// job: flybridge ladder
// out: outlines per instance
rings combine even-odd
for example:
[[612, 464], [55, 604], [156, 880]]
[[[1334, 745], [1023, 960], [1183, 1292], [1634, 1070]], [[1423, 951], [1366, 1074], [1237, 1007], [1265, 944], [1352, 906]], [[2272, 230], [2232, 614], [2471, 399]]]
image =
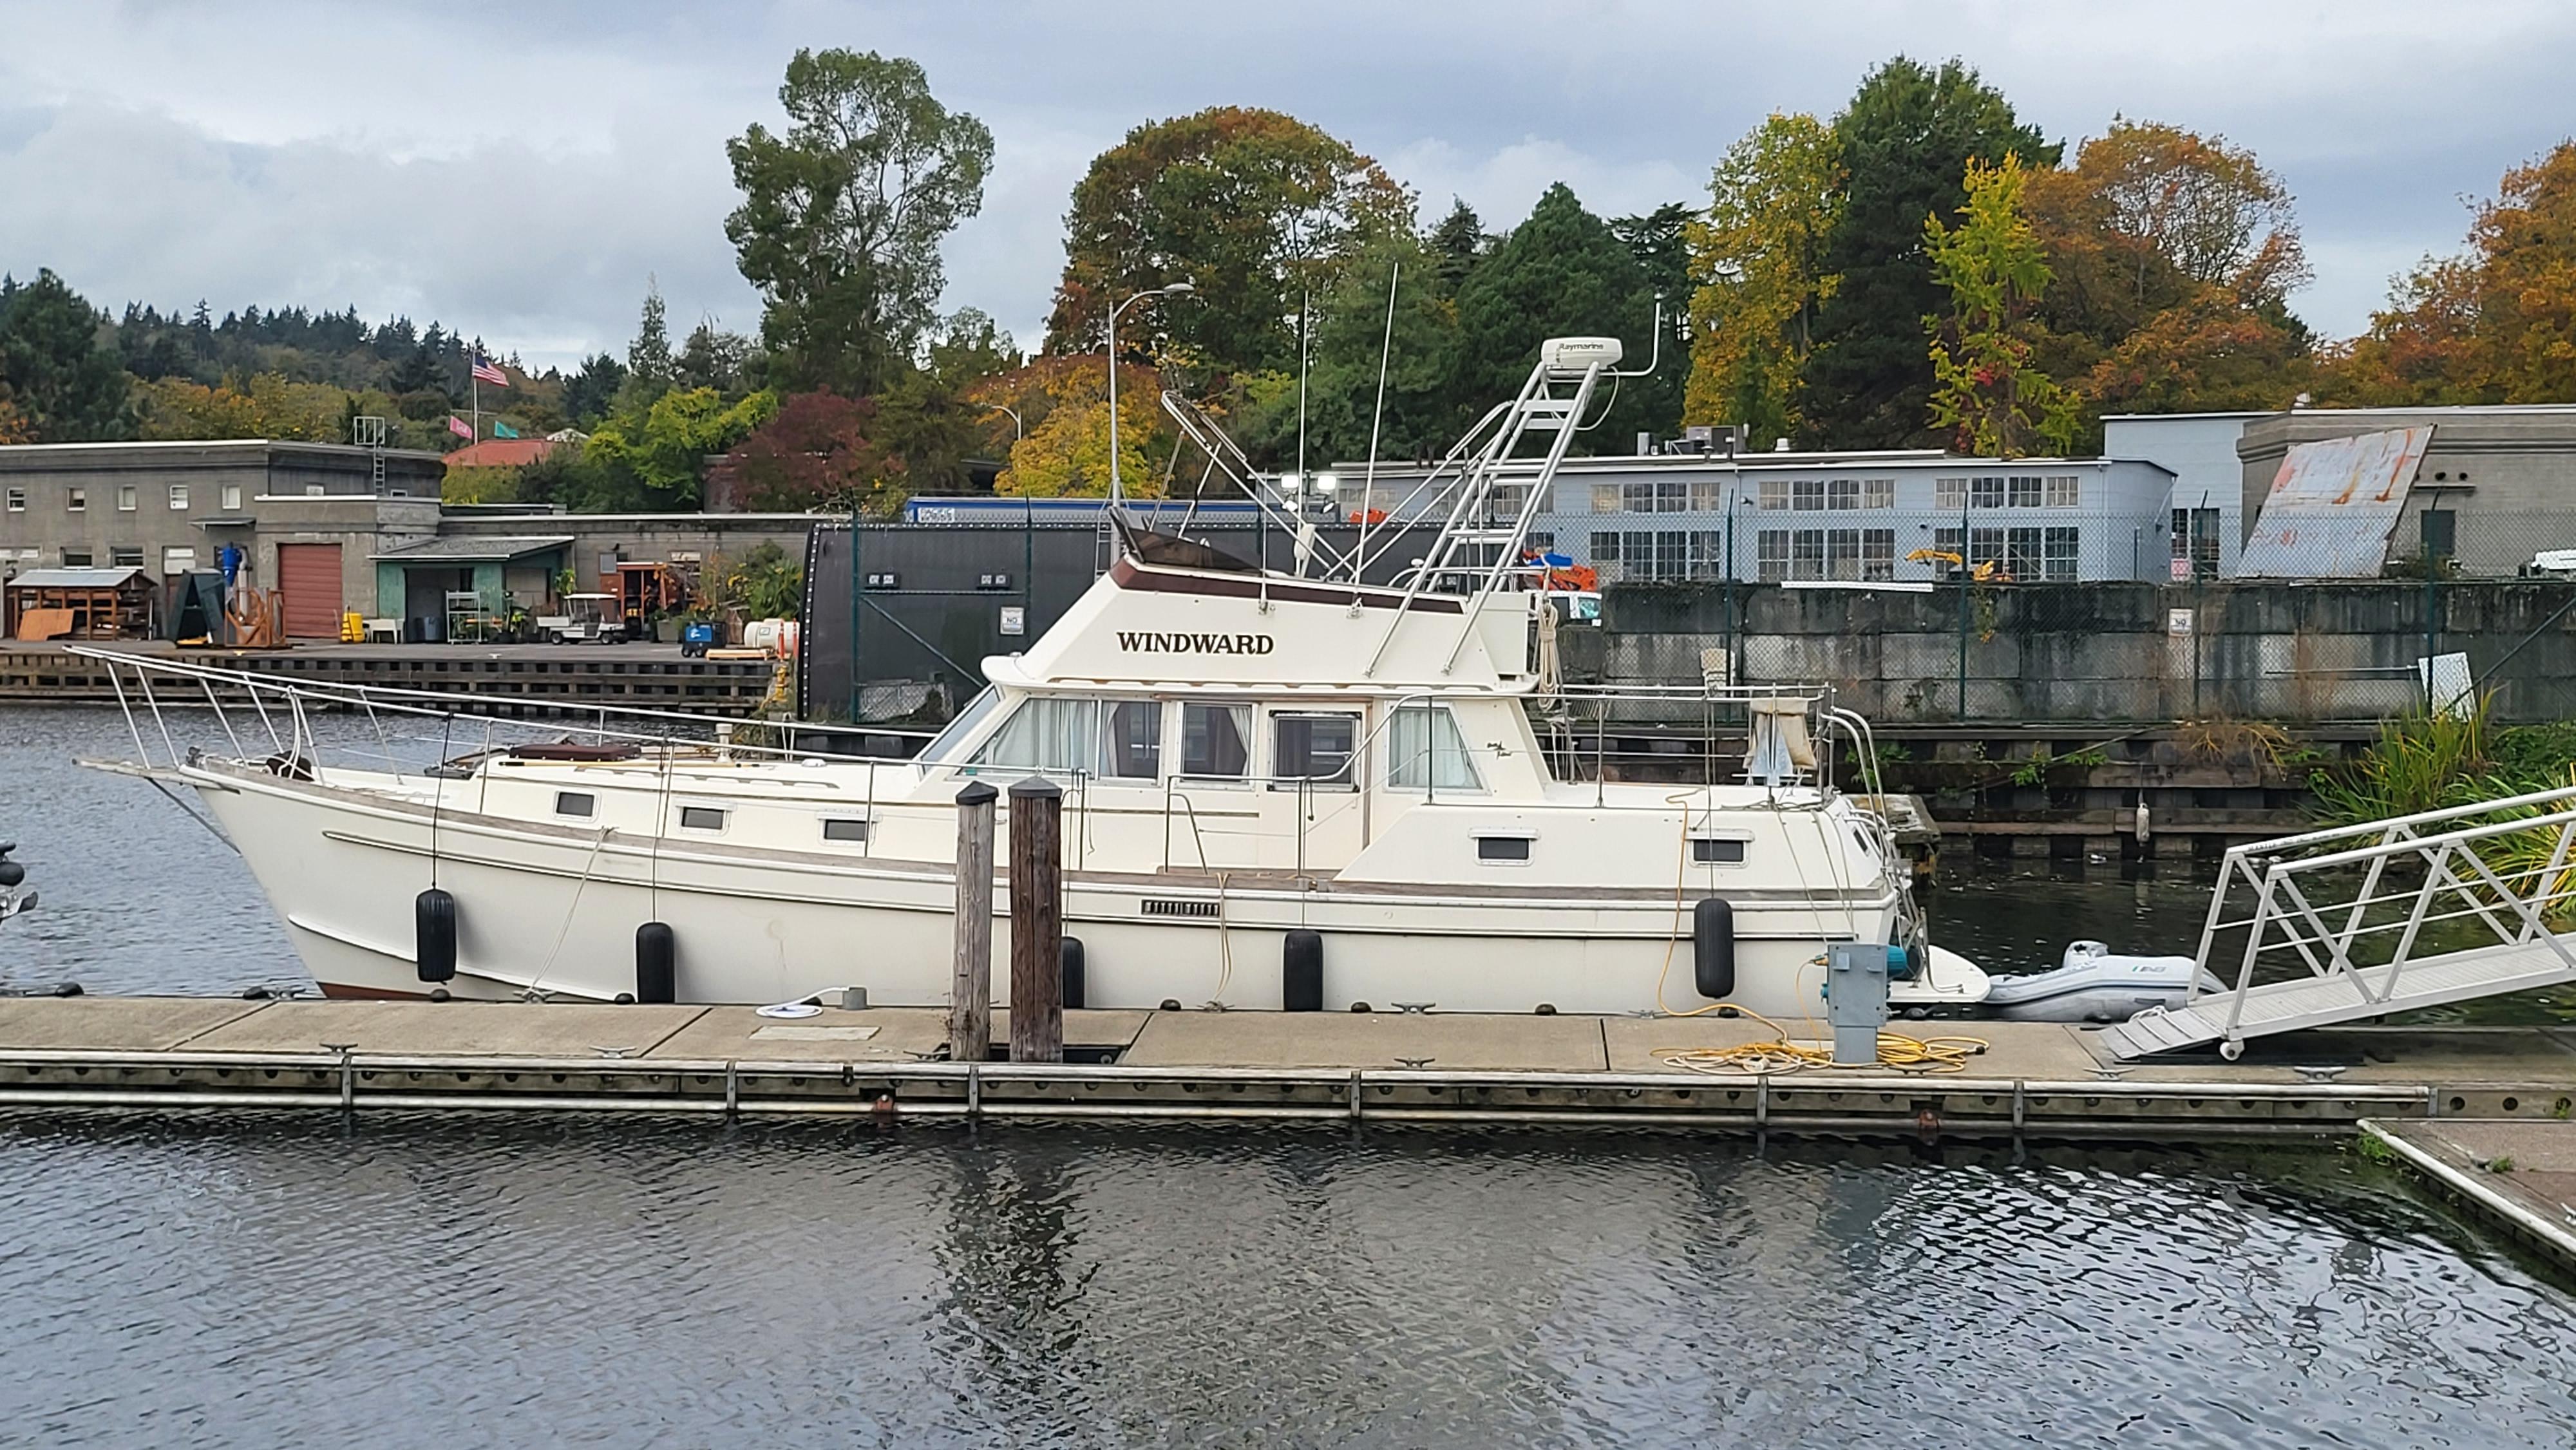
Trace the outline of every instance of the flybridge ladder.
[[[2102, 1041], [2121, 1060], [2213, 1044], [2232, 1061], [2249, 1039], [2575, 982], [2576, 912], [2576, 786], [2231, 848], [2227, 853], [2196, 957], [2200, 970], [2184, 1006], [2150, 1010], [2103, 1032]], [[2250, 904], [2232, 916], [2232, 904], [2250, 895]]]
[[[1396, 632], [1406, 624], [1413, 600], [1452, 576], [1475, 576], [1476, 585], [1444, 669], [1453, 664], [1484, 602], [1510, 579], [1518, 561], [1517, 552], [1560, 469], [1599, 383], [1619, 359], [1615, 346], [1597, 352], [1580, 347], [1558, 348], [1568, 338], [1543, 345], [1540, 359], [1514, 401], [1478, 424], [1478, 431], [1489, 429], [1479, 450], [1473, 431], [1459, 450], [1468, 453], [1442, 530], [1408, 580], [1402, 606], [1393, 611], [1365, 673], [1374, 674]], [[1514, 456], [1532, 434], [1552, 434], [1534, 472]], [[1506, 488], [1523, 490], [1508, 522], [1496, 522], [1498, 495]]]

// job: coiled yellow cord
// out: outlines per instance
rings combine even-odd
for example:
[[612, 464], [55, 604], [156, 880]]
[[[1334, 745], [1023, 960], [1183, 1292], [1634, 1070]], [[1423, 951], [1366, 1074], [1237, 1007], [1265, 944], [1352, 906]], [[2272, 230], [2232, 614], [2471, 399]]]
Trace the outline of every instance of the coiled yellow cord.
[[[1836, 1062], [1830, 1048], [1793, 1043], [1779, 1024], [1756, 1012], [1734, 1006], [1733, 1010], [1771, 1029], [1776, 1036], [1771, 1040], [1728, 1047], [1659, 1048], [1651, 1054], [1656, 1061], [1675, 1070], [1753, 1075], [1780, 1074], [1814, 1068], [1845, 1069], [1884, 1068], [1929, 1075], [1965, 1072], [1971, 1058], [1989, 1049], [1985, 1039], [1956, 1035], [1921, 1038], [1882, 1030], [1878, 1036], [1878, 1055], [1875, 1063], [1849, 1064]], [[1731, 1004], [1716, 1004], [1701, 1011], [1715, 1011]]]

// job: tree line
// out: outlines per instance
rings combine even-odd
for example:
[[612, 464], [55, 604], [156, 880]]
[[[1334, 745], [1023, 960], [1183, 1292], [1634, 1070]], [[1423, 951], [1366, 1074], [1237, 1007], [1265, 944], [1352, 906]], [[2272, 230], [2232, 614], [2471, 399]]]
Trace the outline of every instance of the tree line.
[[[979, 212], [994, 143], [982, 122], [939, 103], [921, 66], [900, 56], [799, 50], [779, 91], [785, 126], [751, 125], [725, 146], [741, 199], [723, 227], [764, 306], [756, 336], [704, 319], [677, 344], [651, 287], [623, 358], [600, 353], [569, 374], [518, 368], [484, 402], [518, 432], [587, 432], [528, 470], [451, 477], [455, 497], [553, 499], [581, 509], [695, 508], [706, 458], [721, 454], [750, 507], [892, 510], [907, 493], [960, 491], [982, 458], [1007, 494], [1099, 493], [1109, 477], [1108, 350], [1114, 309], [1121, 474], [1142, 493], [1197, 486], [1158, 398], [1169, 389], [1212, 412], [1261, 467], [1435, 456], [1521, 381], [1542, 338], [1601, 333], [1663, 360], [1652, 376], [1624, 381], [1583, 437], [1595, 453], [1697, 423], [1742, 425], [1757, 446], [1940, 447], [1994, 456], [2093, 450], [2104, 414], [2347, 404], [2568, 401], [2576, 387], [2576, 145], [2515, 168], [2475, 214], [2464, 252], [2413, 269], [2359, 338], [2318, 339], [2288, 305], [2308, 274], [2289, 190], [2250, 150], [2173, 125], [2121, 118], [2071, 147], [2046, 137], [1962, 62], [1887, 61], [1833, 115], [1773, 114], [1716, 159], [1707, 195], [1623, 217], [1595, 214], [1563, 183], [1499, 229], [1459, 201], [1429, 220], [1416, 193], [1345, 141], [1279, 111], [1229, 106], [1141, 124], [1092, 162], [1068, 199], [1065, 265], [1033, 354], [973, 309], [942, 315], [940, 243]], [[399, 443], [443, 447], [479, 344], [441, 327], [294, 310], [106, 316], [43, 270], [32, 283], [0, 282], [0, 441], [241, 435], [340, 438], [360, 412], [396, 418]]]

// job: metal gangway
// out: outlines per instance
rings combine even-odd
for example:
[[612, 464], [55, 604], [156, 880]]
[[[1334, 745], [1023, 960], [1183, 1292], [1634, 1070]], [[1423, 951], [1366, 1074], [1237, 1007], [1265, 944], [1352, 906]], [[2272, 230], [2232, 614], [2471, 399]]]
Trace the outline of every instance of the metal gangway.
[[2227, 852], [2200, 941], [2194, 985], [2182, 1007], [2149, 1010], [2103, 1032], [2103, 1044], [2121, 1060], [2214, 1044], [2232, 1061], [2250, 1039], [2576, 982], [2576, 785], [2235, 847]]

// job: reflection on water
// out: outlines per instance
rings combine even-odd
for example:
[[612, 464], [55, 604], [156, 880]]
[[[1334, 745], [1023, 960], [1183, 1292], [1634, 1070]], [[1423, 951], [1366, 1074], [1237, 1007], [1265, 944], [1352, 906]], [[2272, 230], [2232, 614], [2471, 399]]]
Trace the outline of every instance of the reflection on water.
[[2436, 1223], [2338, 1156], [1883, 1154], [1844, 1146], [1755, 1155], [1741, 1144], [1640, 1136], [1010, 1131], [397, 1120], [162, 1121], [0, 1119], [0, 1296], [14, 1311], [0, 1320], [0, 1424], [46, 1445], [870, 1444], [1833, 1445], [1881, 1444], [2563, 1446], [2576, 1442], [2576, 1395], [2558, 1369], [2576, 1349], [2576, 1305], [2507, 1261], [2447, 1240]]

